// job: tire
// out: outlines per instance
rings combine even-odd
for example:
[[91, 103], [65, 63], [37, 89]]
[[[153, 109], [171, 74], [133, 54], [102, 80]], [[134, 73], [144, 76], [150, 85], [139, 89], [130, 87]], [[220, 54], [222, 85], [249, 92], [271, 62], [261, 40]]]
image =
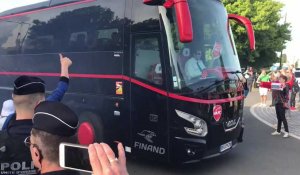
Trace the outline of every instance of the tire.
[[[84, 144], [87, 145], [96, 142], [103, 142], [104, 140], [104, 132], [103, 123], [100, 117], [97, 115], [91, 112], [85, 112], [80, 115], [79, 120], [78, 139], [80, 144]], [[81, 133], [82, 129], [89, 132], [87, 132]], [[85, 135], [88, 133], [92, 133], [93, 135], [94, 136], [89, 135]], [[81, 142], [82, 140], [86, 140], [82, 142]]]

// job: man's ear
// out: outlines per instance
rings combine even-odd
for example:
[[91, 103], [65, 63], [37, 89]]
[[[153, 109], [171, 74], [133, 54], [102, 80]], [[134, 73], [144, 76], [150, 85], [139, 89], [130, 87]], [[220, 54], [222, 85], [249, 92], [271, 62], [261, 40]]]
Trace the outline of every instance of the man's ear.
[[44, 101], [42, 100], [40, 100], [36, 102], [35, 107], [37, 106], [42, 102]]
[[38, 101], [37, 102], [35, 106], [39, 105], [40, 103], [46, 100], [46, 99], [47, 98], [43, 97]]
[[35, 155], [38, 160], [39, 160], [40, 156], [40, 154], [39, 150], [35, 147], [33, 147], [32, 150], [34, 154], [34, 157]]
[[34, 147], [32, 147], [31, 152], [32, 159], [34, 163], [34, 166], [40, 170], [41, 170], [42, 164], [41, 159], [42, 161], [42, 156], [38, 148]]

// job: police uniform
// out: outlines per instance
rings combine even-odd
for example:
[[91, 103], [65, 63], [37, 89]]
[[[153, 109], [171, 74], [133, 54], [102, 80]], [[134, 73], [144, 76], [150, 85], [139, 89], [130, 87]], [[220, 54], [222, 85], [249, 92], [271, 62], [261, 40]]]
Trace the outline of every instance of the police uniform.
[[[30, 135], [30, 133], [32, 126], [32, 119], [27, 119], [25, 120], [14, 120], [10, 122], [7, 129], [1, 132], [0, 137], [0, 147], [2, 151], [1, 153], [0, 151], [1, 172], [0, 174], [38, 174], [34, 167], [32, 162], [29, 148], [24, 145], [24, 141], [26, 137]], [[16, 95], [27, 95], [35, 93], [45, 93], [45, 85], [44, 81], [39, 78], [35, 77], [21, 76], [15, 80], [13, 94]]]
[[42, 175], [80, 175], [78, 174], [80, 173], [69, 170], [63, 170], [61, 171], [57, 171], [45, 173]]
[[[69, 83], [69, 78], [62, 76], [59, 81], [57, 87], [46, 99], [46, 101], [61, 101], [65, 93], [68, 89]], [[35, 81], [40, 82], [44, 84], [44, 81], [36, 77], [22, 76], [21, 76], [17, 79], [16, 79], [14, 87], [21, 87], [22, 86], [26, 84], [28, 84], [27, 87], [27, 89], [32, 87], [35, 84], [30, 84]], [[3, 127], [2, 129], [4, 130], [8, 128], [11, 122], [16, 120], [16, 113], [9, 115], [3, 125]], [[14, 89], [14, 93], [26, 94], [30, 94], [30, 90], [27, 90], [23, 88], [18, 88], [18, 90], [15, 90], [15, 88]], [[22, 126], [27, 125], [27, 122], [23, 124], [22, 122], [17, 122]], [[26, 133], [27, 129], [25, 127], [24, 132]], [[45, 91], [46, 90], [42, 91], [45, 92]], [[22, 131], [24, 130], [22, 129], [21, 129]], [[30, 129], [31, 131], [31, 126]]]
[[[79, 123], [77, 115], [68, 107], [65, 105], [59, 102], [43, 101], [45, 102], [42, 102], [36, 107], [34, 116], [32, 122], [33, 120], [33, 129], [43, 131], [56, 136], [69, 138], [70, 137], [74, 137], [76, 133], [78, 126]], [[60, 171], [55, 171], [42, 174], [45, 175], [69, 175], [80, 174], [78, 173], [73, 171], [67, 170], [62, 170]], [[75, 161], [80, 161], [80, 158], [76, 159], [73, 160]], [[44, 156], [42, 155], [42, 157], [46, 157]], [[58, 165], [58, 162], [54, 162], [57, 163]], [[50, 144], [49, 147], [51, 146]]]

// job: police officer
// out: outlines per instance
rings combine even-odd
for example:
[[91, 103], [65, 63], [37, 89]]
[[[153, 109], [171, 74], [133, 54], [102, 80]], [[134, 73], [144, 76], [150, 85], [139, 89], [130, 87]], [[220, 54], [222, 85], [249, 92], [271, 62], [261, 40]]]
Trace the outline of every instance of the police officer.
[[31, 161], [29, 151], [22, 143], [24, 140], [30, 133], [32, 126], [32, 118], [34, 111], [34, 109], [39, 102], [44, 100], [45, 96], [45, 86], [44, 81], [39, 78], [35, 77], [21, 76], [15, 80], [14, 84], [13, 99], [16, 111], [8, 125], [8, 126], [5, 130], [1, 131], [0, 138], [0, 145], [2, 149], [2, 153], [0, 153], [0, 157], [1, 167], [1, 174], [34, 174], [36, 173]]
[[[15, 80], [14, 87], [13, 97], [15, 97], [15, 99], [13, 99], [14, 103], [18, 102], [18, 98], [19, 100], [22, 96], [25, 97], [30, 97], [27, 95], [29, 95], [34, 98], [33, 100], [39, 99], [41, 101], [45, 100], [45, 84], [44, 81], [36, 77], [26, 76], [20, 76]], [[72, 61], [67, 57], [65, 57], [61, 54], [59, 54], [60, 58], [61, 70], [61, 76], [56, 89], [46, 98], [47, 101], [61, 101], [64, 95], [68, 88], [69, 80], [69, 68], [72, 64]], [[7, 129], [10, 122], [16, 120], [16, 117], [22, 115], [24, 119], [24, 115], [28, 115], [30, 119], [33, 113], [34, 108], [37, 104], [37, 103], [32, 107], [25, 113], [24, 114], [20, 113], [16, 115], [17, 114], [12, 114], [8, 116], [5, 122], [4, 122], [2, 130], [3, 130]], [[43, 90], [41, 90], [35, 89], [37, 84], [43, 85]], [[25, 99], [25, 103], [29, 104], [31, 102]], [[21, 119], [20, 117], [19, 120]]]
[[[28, 148], [24, 146], [23, 142], [25, 138], [29, 136], [32, 128], [32, 117], [34, 113], [34, 109], [40, 102], [45, 100], [45, 84], [43, 80], [37, 77], [25, 76], [20, 76], [15, 80], [14, 84], [14, 88], [12, 96], [16, 111], [16, 112], [8, 117], [3, 126], [3, 131], [0, 132], [0, 154], [1, 174], [35, 174], [35, 170], [33, 165], [31, 159], [30, 153]], [[61, 77], [57, 87], [50, 96], [47, 100], [53, 101], [57, 101], [61, 100], [68, 87], [69, 77], [68, 68], [72, 63], [70, 59], [61, 55], [60, 54], [61, 70]]]
[[[34, 165], [39, 169], [41, 174], [46, 175], [67, 175], [76, 174], [76, 172], [65, 170], [59, 166], [59, 144], [63, 142], [75, 143], [76, 139], [75, 135], [77, 130], [78, 124], [78, 117], [70, 108], [63, 104], [59, 102], [44, 101], [39, 104], [36, 108], [33, 118], [33, 125], [30, 137], [25, 140], [25, 144], [30, 148], [31, 155]], [[75, 161], [80, 161], [79, 159]]]
[[[59, 146], [61, 142], [76, 143], [76, 133], [79, 123], [77, 115], [67, 106], [59, 102], [54, 102], [44, 101], [37, 106], [33, 117], [33, 125], [31, 135], [25, 140], [25, 144], [30, 148], [31, 156], [34, 164], [40, 171], [41, 175], [66, 175], [77, 174], [75, 171], [65, 170], [59, 166]], [[96, 143], [89, 146], [89, 156], [94, 175], [128, 175], [126, 164], [125, 152], [121, 142], [118, 145], [119, 158], [116, 158], [114, 153], [108, 145], [103, 143], [99, 144]], [[68, 157], [68, 160], [77, 161], [79, 162], [81, 158], [74, 154], [72, 158]]]

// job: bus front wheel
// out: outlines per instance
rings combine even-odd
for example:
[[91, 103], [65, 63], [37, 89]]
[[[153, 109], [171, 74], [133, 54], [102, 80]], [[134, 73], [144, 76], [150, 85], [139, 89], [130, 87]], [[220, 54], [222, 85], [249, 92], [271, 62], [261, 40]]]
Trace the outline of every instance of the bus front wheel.
[[100, 142], [104, 140], [103, 135], [104, 137], [103, 128], [103, 124], [101, 118], [97, 115], [91, 112], [85, 112], [80, 115], [79, 120], [78, 134], [78, 140], [80, 144], [87, 145], [96, 142]]

